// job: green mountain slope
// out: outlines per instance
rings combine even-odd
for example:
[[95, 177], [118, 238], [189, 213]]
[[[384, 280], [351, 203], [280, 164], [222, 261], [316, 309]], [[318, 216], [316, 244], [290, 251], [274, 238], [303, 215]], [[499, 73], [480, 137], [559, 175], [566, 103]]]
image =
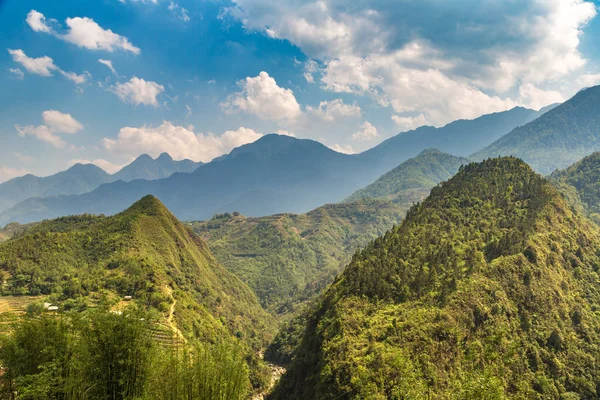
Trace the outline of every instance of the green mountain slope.
[[523, 159], [537, 171], [544, 174], [551, 174], [554, 170], [565, 168], [595, 151], [600, 150], [600, 86], [595, 86], [581, 91], [568, 101], [549, 111], [535, 120], [521, 127], [515, 129], [487, 147], [473, 154], [471, 158], [475, 160], [482, 160], [489, 157], [505, 156], [512, 155]]
[[600, 223], [600, 153], [596, 152], [564, 170], [556, 171], [550, 176], [551, 180], [574, 206], [579, 207], [596, 223]]
[[221, 214], [206, 222], [194, 222], [190, 224], [193, 230], [207, 240], [212, 251], [220, 262], [254, 290], [263, 306], [275, 314], [284, 314], [296, 309], [299, 304], [323, 290], [349, 260], [352, 253], [399, 222], [406, 212], [407, 206], [381, 201], [365, 201], [356, 203], [327, 205], [305, 214], [280, 214], [268, 217], [252, 218], [237, 214]]
[[491, 399], [514, 398], [597, 398], [600, 387], [600, 332], [599, 233], [595, 226], [572, 210], [553, 187], [521, 161], [513, 158], [501, 158], [462, 167], [457, 175], [439, 187], [421, 204], [412, 208], [403, 223], [355, 254], [347, 268], [319, 301], [308, 318], [304, 334], [293, 363], [271, 397], [277, 399], [299, 399], [472, 398]]
[[410, 204], [420, 201], [428, 195], [430, 190], [439, 183], [448, 179], [456, 173], [461, 165], [468, 163], [467, 159], [450, 155], [434, 149], [423, 150], [418, 156], [408, 160], [384, 175], [370, 185], [354, 193], [344, 201], [349, 202], [367, 198], [375, 198], [386, 199], [397, 203]]
[[135, 303], [147, 308], [158, 310], [167, 320], [170, 314], [177, 327], [188, 336], [211, 341], [224, 335], [240, 337], [257, 348], [262, 347], [270, 337], [272, 320], [261, 308], [255, 296], [249, 288], [219, 264], [201, 239], [182, 224], [154, 197], [148, 195], [123, 212], [112, 217], [83, 215], [42, 222], [13, 239], [0, 245], [0, 273], [4, 274], [2, 293], [16, 295], [46, 295], [61, 308], [82, 308], [103, 302], [115, 302], [126, 296], [132, 296]]

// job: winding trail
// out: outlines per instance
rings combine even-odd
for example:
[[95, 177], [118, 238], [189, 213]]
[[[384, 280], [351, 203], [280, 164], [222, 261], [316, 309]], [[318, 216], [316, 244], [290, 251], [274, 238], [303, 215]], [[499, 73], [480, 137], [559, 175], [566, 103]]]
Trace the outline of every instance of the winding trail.
[[174, 314], [177, 301], [174, 297], [172, 293], [173, 293], [173, 289], [169, 286], [165, 286], [167, 293], [172, 300], [172, 302], [170, 306], [169, 313], [167, 318], [167, 322], [169, 326], [175, 335], [184, 342], [187, 342], [182, 332], [173, 321]]

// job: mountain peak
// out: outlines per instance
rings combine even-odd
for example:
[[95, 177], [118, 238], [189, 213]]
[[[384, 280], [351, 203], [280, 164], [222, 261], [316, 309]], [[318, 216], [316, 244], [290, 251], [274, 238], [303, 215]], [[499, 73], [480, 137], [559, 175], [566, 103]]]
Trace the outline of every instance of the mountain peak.
[[173, 158], [166, 152], [164, 152], [159, 155], [159, 157], [155, 160], [160, 161], [173, 161]]
[[162, 202], [153, 195], [147, 195], [142, 198], [136, 202], [123, 213], [127, 214], [134, 215], [161, 216], [166, 216], [164, 215], [172, 216], [171, 212], [170, 212]]

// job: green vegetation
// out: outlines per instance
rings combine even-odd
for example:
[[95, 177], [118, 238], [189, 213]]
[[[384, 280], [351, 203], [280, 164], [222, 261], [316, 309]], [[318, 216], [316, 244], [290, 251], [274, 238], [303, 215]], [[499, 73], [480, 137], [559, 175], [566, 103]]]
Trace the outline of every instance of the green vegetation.
[[[203, 343], [216, 343], [220, 340], [239, 340], [247, 356], [253, 387], [258, 388], [268, 383], [266, 373], [256, 354], [271, 340], [275, 325], [273, 319], [260, 306], [254, 294], [247, 286], [218, 263], [204, 242], [188, 228], [183, 225], [154, 197], [147, 196], [122, 213], [111, 217], [85, 215], [41, 222], [11, 240], [0, 244], [0, 290], [2, 295], [40, 296], [63, 311], [83, 312], [87, 309], [98, 307], [121, 311], [127, 303], [132, 303], [145, 310], [158, 313], [161, 324], [177, 334], [181, 333], [190, 340], [198, 340]], [[34, 310], [42, 308], [41, 301], [27, 308]], [[123, 301], [127, 296], [132, 296], [131, 302]]]
[[411, 209], [401, 224], [356, 253], [348, 267], [320, 299], [306, 318], [305, 330], [290, 367], [271, 396], [275, 399], [387, 399], [409, 399], [597, 398], [600, 392], [600, 287], [598, 283], [600, 236], [596, 227], [570, 208], [554, 187], [516, 158], [500, 158], [462, 167], [456, 176], [433, 190], [425, 201]]
[[441, 182], [451, 178], [458, 170], [460, 166], [469, 162], [467, 159], [450, 155], [434, 149], [423, 150], [417, 157], [408, 160], [384, 175], [372, 184], [356, 192], [344, 201], [349, 202], [369, 198], [376, 198], [385, 199], [408, 206], [422, 200], [429, 194], [430, 190]]
[[598, 111], [598, 104], [600, 100], [600, 86], [595, 86], [581, 91], [571, 99], [544, 114], [537, 119], [512, 131], [487, 147], [477, 152], [470, 157], [474, 160], [481, 160], [488, 157], [507, 156], [515, 156], [521, 158], [529, 164], [537, 171], [544, 174], [551, 174], [554, 170], [565, 168], [593, 152], [600, 150], [600, 115]]
[[107, 310], [98, 310], [54, 316], [46, 315], [28, 317], [17, 324], [12, 334], [1, 341], [0, 358], [5, 368], [0, 378], [0, 398], [12, 399], [15, 392], [19, 399], [163, 399], [176, 400], [180, 399], [219, 400], [242, 399], [247, 398], [251, 388], [243, 349], [232, 340], [222, 339], [213, 344], [197, 342], [179, 347], [161, 347], [152, 339], [152, 327], [154, 322], [149, 315], [133, 308], [121, 314], [112, 313]]
[[580, 208], [596, 223], [600, 225], [600, 153], [594, 153], [564, 170], [558, 171], [552, 174], [550, 178], [552, 182], [574, 206]]
[[286, 314], [297, 309], [299, 305], [322, 291], [349, 260], [355, 250], [386, 231], [401, 220], [407, 207], [385, 201], [369, 200], [354, 203], [327, 205], [305, 214], [280, 214], [267, 217], [251, 218], [235, 213], [219, 214], [209, 221], [190, 223], [192, 229], [207, 240], [212, 251], [220, 262], [254, 290], [263, 306], [276, 315]]

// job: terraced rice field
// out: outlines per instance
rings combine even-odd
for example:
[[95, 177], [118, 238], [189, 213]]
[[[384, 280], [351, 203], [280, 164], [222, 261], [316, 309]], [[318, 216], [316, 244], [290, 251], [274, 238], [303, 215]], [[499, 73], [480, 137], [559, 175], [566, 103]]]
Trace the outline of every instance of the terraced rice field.
[[23, 296], [0, 296], [0, 335], [9, 332], [13, 323], [17, 321], [19, 317], [25, 314], [28, 305], [42, 298], [43, 297]]

